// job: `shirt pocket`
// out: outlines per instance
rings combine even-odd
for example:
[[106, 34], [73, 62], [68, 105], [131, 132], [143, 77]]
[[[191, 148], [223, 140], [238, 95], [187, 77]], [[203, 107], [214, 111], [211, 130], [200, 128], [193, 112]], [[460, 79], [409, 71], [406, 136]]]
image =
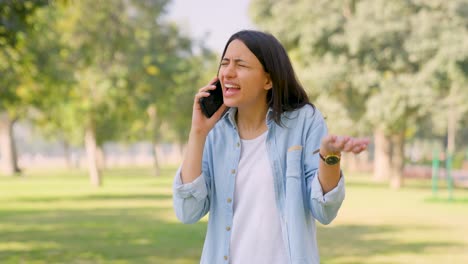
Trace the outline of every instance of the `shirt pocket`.
[[286, 177], [289, 178], [301, 178], [303, 170], [302, 169], [302, 157], [303, 147], [299, 145], [297, 145], [289, 148], [287, 153], [286, 172]]

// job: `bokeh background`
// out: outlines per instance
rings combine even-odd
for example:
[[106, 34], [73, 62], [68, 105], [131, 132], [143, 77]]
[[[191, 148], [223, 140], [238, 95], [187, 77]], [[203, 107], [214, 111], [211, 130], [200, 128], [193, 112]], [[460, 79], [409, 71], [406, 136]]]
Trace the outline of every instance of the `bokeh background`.
[[357, 156], [343, 156], [343, 168], [347, 183], [347, 197], [337, 218], [331, 225], [317, 227], [322, 263], [468, 263], [468, 0], [297, 0], [190, 1], [176, 0], [2, 0], [0, 4], [0, 263], [199, 263], [208, 217], [196, 224], [186, 226], [176, 220], [172, 207], [172, 179], [181, 160], [189, 130], [194, 93], [215, 76], [225, 40], [240, 29], [257, 29], [273, 33], [287, 49], [298, 76], [314, 103], [325, 115], [331, 133], [371, 138], [370, 150]]

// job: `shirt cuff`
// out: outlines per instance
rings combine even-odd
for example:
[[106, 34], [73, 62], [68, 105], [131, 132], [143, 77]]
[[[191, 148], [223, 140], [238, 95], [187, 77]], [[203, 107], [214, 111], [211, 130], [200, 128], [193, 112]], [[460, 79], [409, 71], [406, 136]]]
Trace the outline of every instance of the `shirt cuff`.
[[179, 168], [176, 174], [174, 184], [174, 194], [178, 197], [184, 199], [194, 197], [198, 201], [203, 200], [207, 195], [207, 189], [203, 173], [193, 181], [189, 183], [183, 184], [181, 178], [181, 168]]
[[326, 204], [339, 202], [340, 204], [343, 200], [345, 195], [345, 188], [344, 177], [342, 173], [342, 171], [340, 171], [340, 178], [338, 183], [336, 187], [331, 190], [324, 195], [322, 187], [319, 181], [318, 173], [317, 171], [316, 177], [313, 178], [312, 183], [312, 198], [319, 201], [320, 202]]

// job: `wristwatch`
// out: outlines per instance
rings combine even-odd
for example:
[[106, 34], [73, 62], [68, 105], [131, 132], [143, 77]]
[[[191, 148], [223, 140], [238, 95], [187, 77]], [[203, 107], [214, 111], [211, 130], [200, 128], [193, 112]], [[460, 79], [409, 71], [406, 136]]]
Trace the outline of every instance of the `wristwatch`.
[[341, 158], [340, 155], [332, 154], [327, 155], [324, 157], [319, 151], [319, 155], [322, 160], [328, 165], [334, 165], [339, 163]]

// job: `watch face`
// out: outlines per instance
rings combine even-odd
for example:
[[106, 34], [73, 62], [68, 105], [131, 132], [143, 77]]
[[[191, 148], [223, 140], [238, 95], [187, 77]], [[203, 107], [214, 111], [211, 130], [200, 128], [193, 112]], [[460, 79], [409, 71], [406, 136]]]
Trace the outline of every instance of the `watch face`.
[[327, 156], [325, 160], [325, 162], [329, 165], [333, 165], [337, 164], [340, 160], [340, 157], [339, 156], [331, 155], [332, 156]]

